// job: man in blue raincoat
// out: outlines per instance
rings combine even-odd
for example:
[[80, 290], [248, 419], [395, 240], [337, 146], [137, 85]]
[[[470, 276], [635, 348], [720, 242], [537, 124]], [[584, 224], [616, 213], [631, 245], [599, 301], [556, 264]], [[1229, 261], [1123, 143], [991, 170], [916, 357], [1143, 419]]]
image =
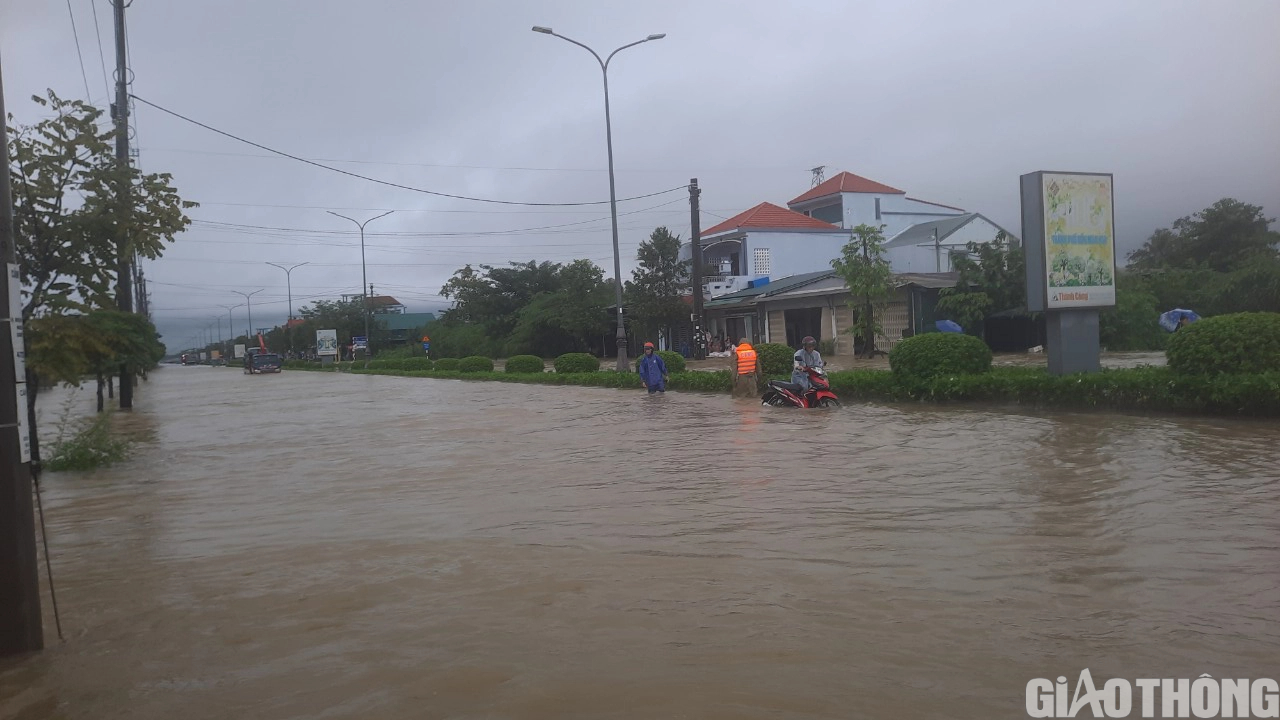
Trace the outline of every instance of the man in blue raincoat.
[[654, 350], [653, 342], [645, 342], [643, 354], [639, 361], [638, 372], [642, 381], [650, 393], [665, 393], [665, 382], [668, 376], [667, 369], [663, 360]]

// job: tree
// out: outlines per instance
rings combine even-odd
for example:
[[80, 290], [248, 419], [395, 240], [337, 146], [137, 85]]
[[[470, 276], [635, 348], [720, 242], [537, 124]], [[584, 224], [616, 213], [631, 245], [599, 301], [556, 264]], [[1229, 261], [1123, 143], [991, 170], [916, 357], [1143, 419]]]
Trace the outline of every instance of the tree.
[[566, 265], [559, 272], [560, 287], [557, 291], [540, 293], [517, 312], [515, 325], [506, 346], [507, 354], [533, 354], [545, 357], [557, 356], [566, 352], [588, 351], [608, 327], [608, 316], [605, 310], [610, 300], [612, 285], [603, 280], [603, 271], [589, 260], [580, 259]]
[[48, 314], [32, 319], [26, 328], [27, 365], [43, 381], [79, 386], [85, 376], [94, 376], [97, 380], [98, 412], [104, 411], [103, 390], [105, 378], [122, 364], [140, 370], [154, 366], [166, 353], [153, 324], [145, 316], [113, 310], [96, 310], [86, 314]]
[[652, 336], [661, 331], [671, 338], [671, 328], [689, 316], [689, 306], [681, 300], [682, 291], [688, 286], [691, 261], [680, 261], [681, 240], [664, 226], [653, 231], [649, 239], [641, 243], [637, 251], [638, 266], [633, 272], [632, 280], [625, 285], [625, 294], [633, 327], [642, 335]]
[[[198, 206], [179, 197], [169, 174], [143, 174], [135, 168], [117, 163], [111, 152], [112, 131], [100, 131], [97, 122], [103, 112], [79, 100], [64, 100], [50, 89], [47, 98], [33, 97], [34, 101], [54, 115], [29, 126], [11, 125], [10, 170], [13, 192], [16, 245], [27, 300], [22, 311], [26, 320], [42, 312], [82, 311], [115, 305], [110, 293], [120, 256], [135, 253], [153, 260], [191, 223], [183, 211]], [[129, 187], [129, 203], [119, 202], [119, 188]]]
[[1227, 198], [1220, 200], [1204, 210], [1175, 221], [1172, 229], [1157, 229], [1142, 247], [1129, 255], [1130, 265], [1134, 270], [1154, 270], [1168, 268], [1204, 268], [1224, 272], [1240, 269], [1250, 263], [1275, 259], [1279, 253], [1280, 233], [1268, 230], [1275, 218], [1266, 218], [1262, 207]]
[[966, 246], [966, 254], [953, 258], [953, 267], [959, 272], [956, 286], [940, 290], [936, 311], [940, 318], [952, 320], [964, 327], [969, 334], [979, 335], [983, 320], [991, 314], [1021, 307], [1026, 304], [1026, 281], [1025, 258], [1021, 249], [1012, 245], [1004, 232], [1000, 231], [990, 243], [969, 242]]
[[832, 266], [839, 275], [843, 277], [850, 293], [850, 306], [855, 312], [855, 321], [851, 331], [864, 340], [864, 350], [866, 357], [872, 357], [877, 351], [875, 347], [875, 335], [882, 333], [879, 315], [892, 297], [895, 289], [890, 264], [884, 257], [883, 245], [884, 239], [881, 227], [862, 224], [852, 229], [850, 242], [843, 247], [841, 257], [832, 261]]
[[478, 270], [469, 265], [463, 267], [441, 288], [441, 295], [455, 299], [455, 306], [444, 312], [433, 333], [433, 352], [445, 356], [465, 341], [479, 353], [528, 352], [546, 355], [591, 347], [607, 321], [606, 310], [613, 285], [602, 280], [603, 272], [588, 260], [578, 260], [566, 265], [549, 262], [510, 263], [508, 267], [480, 265]]

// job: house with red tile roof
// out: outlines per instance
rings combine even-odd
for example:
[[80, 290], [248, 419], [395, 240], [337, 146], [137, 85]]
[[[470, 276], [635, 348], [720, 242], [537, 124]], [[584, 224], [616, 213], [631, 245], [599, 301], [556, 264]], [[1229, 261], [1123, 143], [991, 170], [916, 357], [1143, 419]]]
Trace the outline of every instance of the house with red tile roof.
[[[713, 297], [745, 289], [749, 281], [765, 278], [788, 276], [830, 267], [830, 260], [838, 256], [842, 247], [848, 240], [848, 232], [835, 225], [771, 203], [765, 202], [700, 232], [707, 294]], [[685, 258], [690, 256], [686, 245]]]
[[[979, 213], [970, 213], [960, 208], [908, 196], [903, 190], [848, 172], [841, 172], [792, 199], [786, 208], [766, 202], [701, 231], [706, 295], [713, 298], [746, 289], [760, 281], [831, 269], [831, 261], [840, 255], [852, 228], [862, 224], [882, 227], [886, 240], [886, 256], [896, 273], [950, 272], [952, 254], [964, 252], [965, 241], [987, 242], [1003, 230]], [[683, 257], [692, 257], [687, 245]]]

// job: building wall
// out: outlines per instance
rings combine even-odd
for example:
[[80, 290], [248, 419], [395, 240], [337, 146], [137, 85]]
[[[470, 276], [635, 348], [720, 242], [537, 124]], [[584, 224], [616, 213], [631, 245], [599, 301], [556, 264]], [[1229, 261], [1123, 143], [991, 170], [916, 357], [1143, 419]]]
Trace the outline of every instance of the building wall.
[[[784, 311], [790, 309], [822, 307], [822, 339], [835, 338], [837, 355], [854, 355], [854, 336], [852, 331], [857, 313], [849, 305], [850, 297], [846, 292], [834, 294], [766, 301], [772, 342], [785, 342]], [[882, 311], [880, 322], [882, 331], [876, 338], [876, 348], [887, 351], [902, 339], [902, 332], [911, 326], [907, 288], [899, 288], [896, 296]], [[834, 336], [831, 328], [834, 319]]]
[[925, 240], [923, 245], [909, 245], [885, 249], [885, 256], [890, 262], [893, 273], [928, 273], [952, 271], [951, 252], [963, 252], [968, 242], [986, 243], [994, 240], [999, 230], [996, 226], [980, 217], [976, 218], [943, 240], [940, 253], [941, 269], [938, 269], [938, 259], [931, 241]]
[[[844, 232], [822, 232], [810, 233], [755, 231], [748, 233], [746, 240], [747, 275], [752, 278], [767, 276], [771, 278], [779, 278], [806, 273], [831, 270], [831, 261], [840, 256], [843, 247], [848, 241], [848, 234]], [[756, 251], [762, 249], [768, 249], [769, 266], [765, 268], [758, 265], [759, 258]]]

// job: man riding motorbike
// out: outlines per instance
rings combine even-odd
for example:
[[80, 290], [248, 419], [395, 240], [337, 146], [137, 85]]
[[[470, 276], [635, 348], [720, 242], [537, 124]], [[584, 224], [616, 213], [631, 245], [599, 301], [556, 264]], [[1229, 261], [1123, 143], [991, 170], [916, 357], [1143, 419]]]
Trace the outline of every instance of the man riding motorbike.
[[821, 368], [825, 364], [817, 350], [817, 342], [813, 336], [805, 336], [802, 341], [802, 347], [793, 355], [793, 370], [791, 382], [798, 384], [803, 388], [803, 392], [807, 392], [812, 388], [807, 372], [807, 368]]

